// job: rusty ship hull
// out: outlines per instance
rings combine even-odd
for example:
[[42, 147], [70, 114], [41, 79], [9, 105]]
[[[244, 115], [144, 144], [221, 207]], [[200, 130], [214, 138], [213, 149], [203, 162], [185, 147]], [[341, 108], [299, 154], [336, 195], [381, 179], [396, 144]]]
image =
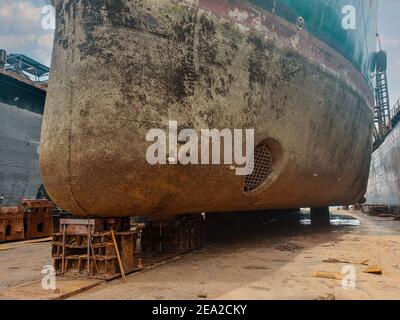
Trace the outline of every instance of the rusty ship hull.
[[[304, 14], [305, 28], [295, 24], [301, 12], [292, 6], [270, 8], [274, 1], [178, 1], [174, 0], [112, 1], [56, 1], [57, 25], [51, 73], [43, 125], [40, 159], [42, 179], [51, 198], [62, 208], [77, 215], [107, 217], [118, 216], [169, 215], [202, 212], [240, 211], [324, 206], [355, 203], [365, 194], [372, 150], [373, 110], [373, 92], [367, 79], [370, 66], [370, 55], [359, 47], [366, 39], [350, 39], [348, 48], [341, 48], [306, 26], [311, 19], [322, 16], [318, 10]], [[145, 138], [151, 128], [167, 129], [169, 120], [177, 121], [183, 128], [200, 129], [255, 129], [255, 146], [267, 148], [270, 161], [269, 175], [253, 191], [246, 190], [247, 177], [239, 176], [226, 165], [150, 165], [146, 160], [146, 151], [149, 145]], [[367, 15], [373, 17], [377, 1], [368, 1]], [[340, 23], [341, 6], [339, 0], [334, 21]], [[375, 31], [368, 30], [368, 38], [374, 39]], [[294, 18], [285, 17], [288, 10]]]

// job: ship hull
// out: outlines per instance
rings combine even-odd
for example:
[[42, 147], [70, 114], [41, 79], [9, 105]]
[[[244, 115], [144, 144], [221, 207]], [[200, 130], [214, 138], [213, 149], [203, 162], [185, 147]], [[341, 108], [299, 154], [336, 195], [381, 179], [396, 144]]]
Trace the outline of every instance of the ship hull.
[[366, 204], [373, 206], [388, 206], [398, 208], [400, 208], [400, 126], [396, 125], [388, 135], [385, 140], [373, 154], [370, 174], [366, 196]]
[[0, 205], [10, 206], [14, 206], [20, 203], [23, 198], [35, 198], [41, 185], [39, 169], [39, 144], [41, 129], [43, 112], [46, 93], [45, 89], [34, 85], [24, 77], [19, 76], [12, 72], [0, 70], [0, 195], [1, 201]]
[[35, 198], [41, 185], [39, 170], [39, 142], [42, 119], [41, 115], [13, 106], [0, 103], [0, 197], [3, 197], [2, 205], [11, 206], [18, 204], [24, 198]]
[[[211, 1], [147, 1], [119, 1], [111, 6], [108, 2], [56, 1], [58, 24], [42, 134], [41, 159], [42, 179], [51, 198], [63, 209], [82, 216], [102, 216], [169, 215], [199, 212], [239, 211], [324, 206], [354, 203], [362, 197], [366, 190], [372, 146], [373, 110], [373, 95], [361, 72], [346, 58], [316, 37], [281, 18], [246, 2], [220, 1], [218, 5]], [[182, 128], [200, 129], [255, 129], [255, 145], [265, 144], [272, 156], [272, 172], [258, 188], [250, 192], [244, 192], [245, 177], [236, 175], [228, 165], [151, 165], [145, 160], [149, 142], [144, 138], [150, 129], [159, 128], [167, 130], [170, 120], [177, 121]]]

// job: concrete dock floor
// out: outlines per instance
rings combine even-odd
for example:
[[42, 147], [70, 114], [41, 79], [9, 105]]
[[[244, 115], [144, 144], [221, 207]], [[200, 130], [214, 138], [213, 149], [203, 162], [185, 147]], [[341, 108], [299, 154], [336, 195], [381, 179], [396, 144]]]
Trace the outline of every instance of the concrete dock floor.
[[[359, 212], [335, 211], [334, 214], [352, 215], [361, 222], [359, 226], [333, 226], [328, 230], [315, 230], [310, 226], [277, 221], [254, 233], [231, 231], [224, 234], [223, 240], [219, 240], [202, 249], [183, 255], [178, 259], [149, 270], [129, 275], [126, 282], [119, 280], [105, 282], [94, 288], [69, 298], [72, 299], [231, 299], [400, 299], [400, 222], [389, 218], [370, 217]], [[0, 298], [2, 293], [26, 282], [40, 280], [42, 266], [51, 263], [49, 243], [0, 245]], [[333, 272], [341, 272], [344, 266], [351, 266], [355, 268], [355, 289], [343, 289], [341, 280], [326, 279], [312, 277], [316, 271]], [[370, 266], [377, 265], [382, 269], [383, 275], [378, 275], [363, 273], [368, 267], [358, 263], [367, 260]], [[330, 258], [344, 260], [351, 263], [327, 263], [322, 261]], [[2, 251], [3, 246], [16, 247]]]

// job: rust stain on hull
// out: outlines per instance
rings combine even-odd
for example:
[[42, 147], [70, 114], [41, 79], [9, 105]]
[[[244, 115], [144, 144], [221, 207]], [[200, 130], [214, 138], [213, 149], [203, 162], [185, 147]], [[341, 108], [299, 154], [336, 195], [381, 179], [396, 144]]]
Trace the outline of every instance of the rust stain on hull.
[[[208, 1], [112, 1], [56, 1], [58, 24], [42, 136], [40, 160], [43, 181], [50, 196], [62, 208], [78, 215], [106, 216], [164, 215], [189, 213], [306, 207], [319, 207], [338, 204], [352, 204], [365, 193], [372, 147], [373, 99], [371, 91], [361, 75], [346, 59], [317, 39], [276, 17], [252, 8], [253, 20], [242, 21], [230, 13], [238, 8], [231, 2], [225, 2], [217, 8]], [[145, 140], [146, 133], [153, 128], [167, 129], [168, 120], [175, 120], [184, 127], [199, 131], [206, 128], [255, 129], [256, 145], [264, 141], [271, 151], [273, 162], [272, 172], [267, 181], [253, 192], [244, 193], [245, 177], [237, 176], [227, 165], [149, 166], [145, 156], [149, 144]], [[280, 28], [268, 29], [272, 18]]]

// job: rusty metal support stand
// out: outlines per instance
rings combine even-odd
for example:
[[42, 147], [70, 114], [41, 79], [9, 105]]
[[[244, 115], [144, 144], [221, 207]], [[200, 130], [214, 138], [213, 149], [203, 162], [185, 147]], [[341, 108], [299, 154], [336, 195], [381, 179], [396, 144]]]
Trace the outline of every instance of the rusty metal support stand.
[[124, 279], [128, 273], [138, 270], [140, 267], [137, 249], [137, 239], [142, 229], [136, 228], [132, 231], [129, 219], [60, 219], [60, 232], [53, 233], [52, 252], [55, 268], [58, 274], [62, 274], [65, 276], [77, 276], [108, 280], [112, 279], [121, 273]]
[[312, 226], [319, 227], [329, 227], [330, 225], [330, 214], [329, 207], [320, 207], [318, 208], [311, 208], [311, 222]]
[[188, 214], [174, 217], [168, 217], [161, 219], [157, 217], [149, 218], [142, 232], [141, 242], [142, 246], [142, 252], [148, 254], [183, 253], [191, 251], [205, 246], [207, 242], [206, 225], [203, 216], [200, 214]]

